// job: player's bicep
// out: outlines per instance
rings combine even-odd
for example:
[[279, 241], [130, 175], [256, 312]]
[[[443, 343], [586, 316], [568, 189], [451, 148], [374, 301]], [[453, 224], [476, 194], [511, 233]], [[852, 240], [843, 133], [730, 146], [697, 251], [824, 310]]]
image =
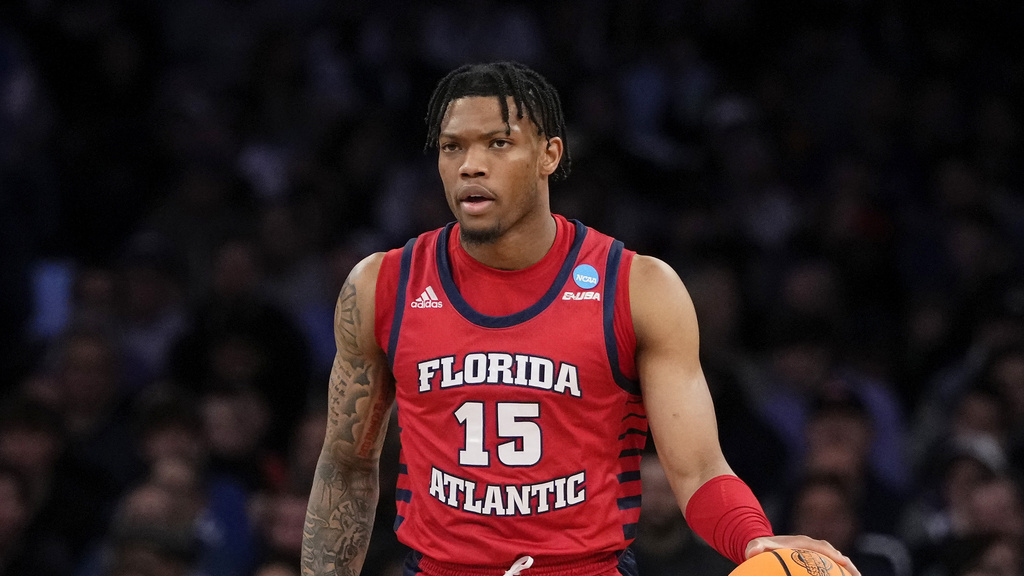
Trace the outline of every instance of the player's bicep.
[[637, 338], [637, 368], [651, 431], [670, 482], [682, 504], [697, 487], [712, 476], [731, 472], [721, 453], [713, 404], [699, 360], [699, 336], [696, 316], [692, 302], [681, 280], [668, 265], [654, 258], [637, 256], [634, 261], [630, 279], [631, 306]]
[[374, 461], [379, 458], [394, 397], [393, 379], [385, 355], [376, 342], [374, 332], [375, 285], [382, 255], [376, 254], [365, 259], [353, 269], [341, 290], [335, 309], [334, 328], [337, 351], [330, 376], [327, 435], [324, 448], [335, 459], [352, 463]]

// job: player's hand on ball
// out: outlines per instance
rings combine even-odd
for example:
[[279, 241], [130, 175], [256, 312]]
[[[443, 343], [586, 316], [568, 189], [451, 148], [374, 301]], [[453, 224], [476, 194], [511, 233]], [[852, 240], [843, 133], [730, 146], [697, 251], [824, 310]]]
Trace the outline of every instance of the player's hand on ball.
[[804, 549], [819, 553], [830, 558], [842, 566], [852, 576], [862, 576], [848, 557], [839, 552], [836, 548], [826, 541], [811, 538], [807, 536], [797, 535], [786, 535], [782, 536], [762, 537], [753, 539], [748, 543], [745, 553], [747, 559], [766, 551], [784, 548]]

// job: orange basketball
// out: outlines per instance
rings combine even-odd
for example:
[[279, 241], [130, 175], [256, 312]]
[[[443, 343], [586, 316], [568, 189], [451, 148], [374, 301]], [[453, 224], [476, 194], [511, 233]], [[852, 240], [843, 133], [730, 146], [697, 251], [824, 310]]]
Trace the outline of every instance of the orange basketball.
[[848, 572], [831, 559], [814, 552], [802, 549], [787, 549], [783, 548], [764, 552], [754, 556], [739, 565], [731, 572], [729, 576], [848, 576]]

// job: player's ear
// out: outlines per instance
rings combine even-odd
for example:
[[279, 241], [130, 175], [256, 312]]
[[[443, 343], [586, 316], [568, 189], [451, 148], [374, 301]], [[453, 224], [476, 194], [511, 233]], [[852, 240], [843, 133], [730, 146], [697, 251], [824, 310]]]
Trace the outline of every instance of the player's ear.
[[564, 144], [561, 138], [556, 136], [548, 139], [546, 143], [546, 147], [541, 151], [541, 156], [539, 169], [542, 176], [549, 176], [554, 173], [558, 166], [563, 153]]

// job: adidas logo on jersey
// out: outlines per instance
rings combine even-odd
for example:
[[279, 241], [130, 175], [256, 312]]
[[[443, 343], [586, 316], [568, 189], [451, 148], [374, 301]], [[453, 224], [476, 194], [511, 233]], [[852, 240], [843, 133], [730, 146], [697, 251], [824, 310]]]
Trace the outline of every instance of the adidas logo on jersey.
[[428, 286], [417, 299], [411, 303], [411, 308], [442, 308], [443, 304], [438, 297], [431, 286]]

